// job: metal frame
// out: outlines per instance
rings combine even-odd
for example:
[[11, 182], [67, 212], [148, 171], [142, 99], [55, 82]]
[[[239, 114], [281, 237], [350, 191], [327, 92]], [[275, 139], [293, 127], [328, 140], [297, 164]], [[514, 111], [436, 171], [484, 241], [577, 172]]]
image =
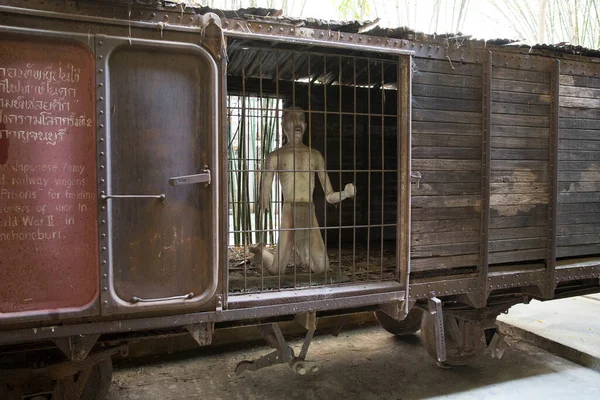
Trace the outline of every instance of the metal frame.
[[[205, 49], [197, 45], [178, 42], [159, 41], [99, 35], [95, 35], [98, 65], [97, 70], [97, 110], [98, 124], [97, 128], [99, 140], [98, 153], [98, 162], [99, 192], [105, 199], [101, 205], [100, 232], [100, 260], [102, 289], [101, 293], [102, 307], [102, 314], [107, 315], [128, 312], [132, 310], [146, 311], [160, 309], [186, 309], [205, 304], [213, 299], [218, 290], [220, 261], [219, 242], [220, 229], [218, 208], [213, 208], [211, 224], [214, 230], [212, 237], [212, 261], [211, 265], [213, 280], [205, 292], [200, 294], [187, 294], [170, 298], [158, 299], [140, 299], [130, 302], [118, 297], [113, 284], [112, 243], [111, 203], [106, 200], [116, 196], [111, 194], [110, 180], [111, 172], [110, 158], [111, 122], [107, 117], [110, 113], [110, 76], [109, 63], [111, 54], [121, 46], [135, 45], [158, 49], [181, 50], [207, 59], [212, 68], [210, 72], [211, 89], [214, 94], [212, 109], [217, 113], [220, 109], [218, 102], [218, 67], [212, 55]], [[213, 184], [211, 189], [213, 206], [218, 205], [220, 200], [220, 168], [211, 167]], [[213, 119], [212, 155], [219, 155], [220, 143], [218, 139], [220, 132], [218, 121]]]

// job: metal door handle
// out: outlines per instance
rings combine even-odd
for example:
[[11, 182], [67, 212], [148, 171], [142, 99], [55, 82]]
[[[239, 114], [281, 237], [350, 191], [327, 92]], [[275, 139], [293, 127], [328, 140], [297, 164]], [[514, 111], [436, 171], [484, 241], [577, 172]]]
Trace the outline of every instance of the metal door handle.
[[114, 199], [130, 199], [147, 198], [151, 198], [156, 199], [163, 200], [167, 199], [165, 194], [161, 194], [159, 195], [102, 195], [99, 197], [103, 200]]
[[132, 303], [145, 302], [154, 302], [163, 301], [185, 299], [190, 299], [194, 297], [194, 293], [190, 291], [190, 293], [184, 295], [168, 297], [160, 298], [151, 298], [147, 299], [136, 297], [138, 296], [133, 296], [132, 300], [131, 301]]
[[201, 173], [197, 174], [177, 177], [170, 178], [168, 182], [170, 186], [185, 185], [201, 183], [205, 183], [208, 186], [211, 182], [211, 173], [209, 169], [204, 169]]

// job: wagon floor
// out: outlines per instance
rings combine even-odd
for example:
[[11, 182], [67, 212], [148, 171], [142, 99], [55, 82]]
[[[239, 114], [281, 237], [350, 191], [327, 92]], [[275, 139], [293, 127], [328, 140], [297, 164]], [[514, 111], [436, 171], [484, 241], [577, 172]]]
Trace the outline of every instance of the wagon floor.
[[[396, 279], [396, 256], [394, 244], [384, 244], [383, 252], [379, 243], [368, 248], [364, 247], [353, 249], [351, 247], [329, 248], [328, 252], [330, 268], [325, 274], [317, 274], [311, 273], [308, 265], [301, 263], [296, 255], [297, 263], [290, 261], [284, 273], [273, 276], [269, 275], [266, 269], [252, 263], [253, 254], [243, 247], [233, 247], [229, 249], [229, 292], [234, 293], [243, 293], [321, 286], [344, 283], [358, 283], [380, 281], [387, 281]], [[276, 247], [268, 247], [269, 251], [274, 252]]]

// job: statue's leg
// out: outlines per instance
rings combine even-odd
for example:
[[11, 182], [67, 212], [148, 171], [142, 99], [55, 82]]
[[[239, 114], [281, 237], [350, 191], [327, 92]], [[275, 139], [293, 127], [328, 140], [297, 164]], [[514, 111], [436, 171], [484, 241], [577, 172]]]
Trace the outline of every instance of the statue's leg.
[[[275, 275], [279, 273], [284, 273], [291, 253], [294, 245], [294, 232], [290, 230], [282, 230], [280, 232], [277, 247], [275, 250], [273, 265], [267, 267], [270, 274]], [[288, 203], [284, 203], [282, 208], [281, 229], [289, 229], [293, 228], [293, 221], [292, 206]]]
[[310, 267], [313, 272], [319, 274], [324, 273], [329, 267], [329, 261], [328, 256], [323, 239], [316, 216], [313, 205], [312, 210], [312, 227], [317, 229], [310, 230], [310, 256], [311, 260]]

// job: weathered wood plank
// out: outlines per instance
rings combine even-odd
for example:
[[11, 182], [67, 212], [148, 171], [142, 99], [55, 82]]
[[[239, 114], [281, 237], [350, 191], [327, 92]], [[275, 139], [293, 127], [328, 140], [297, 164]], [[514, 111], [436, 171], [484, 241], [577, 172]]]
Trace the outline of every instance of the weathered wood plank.
[[462, 135], [477, 136], [481, 137], [482, 128], [481, 123], [474, 124], [454, 123], [432, 122], [424, 122], [414, 121], [412, 125], [412, 131], [413, 135], [420, 134], [428, 134], [451, 135], [457, 134]]
[[524, 261], [529, 260], [541, 260], [545, 259], [546, 255], [546, 249], [532, 249], [530, 250], [511, 251], [507, 252], [491, 253], [489, 255], [489, 260], [490, 264], [500, 264], [504, 263]]
[[562, 105], [562, 102], [566, 100], [569, 101], [573, 101], [577, 99], [596, 99], [600, 97], [600, 89], [595, 89], [588, 87], [566, 86], [561, 85], [559, 90], [560, 92], [560, 105]]
[[549, 155], [548, 150], [532, 149], [500, 149], [496, 148], [492, 149], [491, 156], [492, 160], [549, 160]]
[[435, 60], [423, 58], [415, 58], [415, 63], [418, 71], [429, 72], [433, 72], [454, 75], [464, 75], [474, 77], [481, 77], [482, 73], [482, 68], [481, 64], [474, 64], [454, 62], [450, 62], [446, 60]]
[[559, 128], [564, 129], [569, 129], [590, 130], [595, 130], [600, 129], [600, 121], [593, 119], [568, 118], [567, 118], [563, 117], [559, 119]]
[[578, 118], [595, 120], [600, 127], [600, 108], [596, 109], [592, 108], [579, 108], [559, 107], [559, 114], [560, 118]]
[[492, 136], [491, 141], [491, 145], [492, 149], [496, 148], [513, 149], [549, 149], [549, 143], [548, 139], [538, 139], [522, 137], [504, 137]]
[[510, 92], [495, 90], [492, 93], [492, 102], [502, 102], [522, 104], [537, 105], [549, 105], [551, 100], [551, 95], [545, 95], [525, 93]]
[[558, 189], [559, 193], [566, 193], [589, 192], [600, 192], [600, 181], [596, 182], [559, 182]]
[[551, 79], [550, 72], [535, 71], [531, 71], [519, 69], [502, 68], [494, 67], [492, 70], [492, 76], [493, 78], [517, 81], [531, 82], [538, 83], [544, 83], [549, 84]]
[[477, 266], [479, 262], [479, 254], [473, 254], [471, 255], [466, 255], [443, 257], [438, 257], [418, 259], [411, 259], [411, 272], [445, 269], [452, 268], [473, 266]]
[[558, 203], [591, 203], [600, 202], [600, 192], [588, 192], [584, 193], [558, 193]]
[[600, 226], [600, 213], [596, 212], [591, 212], [589, 213], [559, 213], [557, 216], [557, 224], [560, 226], [572, 226], [577, 227], [581, 224], [593, 224], [593, 226]]
[[480, 229], [480, 218], [469, 218], [471, 219], [447, 220], [421, 221], [413, 221], [411, 225], [411, 232], [414, 234], [424, 233], [443, 232], [470, 231], [476, 231]]
[[511, 137], [532, 138], [536, 138], [549, 139], [549, 128], [545, 127], [534, 127], [514, 126], [492, 125], [491, 131], [492, 137]]
[[520, 115], [508, 114], [492, 114], [492, 124], [495, 125], [514, 126], [537, 127], [549, 127], [549, 117], [541, 116]]
[[425, 146], [440, 147], [453, 147], [474, 148], [478, 148], [481, 152], [481, 136], [448, 135], [424, 134], [413, 134], [412, 139], [412, 146], [415, 147]]
[[582, 140], [575, 140], [559, 139], [559, 151], [570, 150], [596, 151], [600, 151], [600, 141]]
[[535, 105], [508, 103], [492, 102], [492, 113], [501, 114], [527, 115], [548, 116], [550, 115], [550, 105]]
[[492, 206], [490, 209], [490, 217], [506, 217], [523, 216], [542, 215], [547, 216], [548, 209], [546, 204], [540, 204], [536, 205], [528, 204], [520, 204], [522, 205], [499, 206]]
[[417, 109], [413, 108], [413, 121], [434, 122], [446, 122], [472, 124], [481, 123], [481, 113], [454, 111], [443, 111], [433, 110]]
[[542, 94], [546, 95], [550, 94], [550, 85], [542, 83], [534, 83], [518, 81], [499, 79], [493, 79], [492, 84], [492, 89], [494, 90], [512, 92]]
[[479, 207], [481, 203], [481, 199], [480, 196], [458, 195], [454, 196], [411, 196], [411, 207], [417, 208], [460, 207]]
[[523, 227], [543, 226], [547, 226], [548, 222], [548, 218], [547, 215], [541, 214], [535, 215], [525, 215], [521, 216], [501, 217], [494, 217], [490, 218], [490, 229], [512, 228]]
[[411, 219], [413, 223], [416, 221], [426, 221], [449, 220], [471, 219], [480, 218], [480, 207], [453, 207], [451, 208], [417, 208], [411, 210]]
[[510, 170], [506, 171], [502, 170], [493, 170], [490, 179], [491, 183], [515, 183], [538, 182], [544, 182], [548, 180], [548, 171], [540, 171], [518, 170]]
[[564, 214], [566, 215], [573, 214], [596, 213], [600, 213], [600, 202], [596, 203], [566, 203], [560, 204], [557, 209], [558, 215]]
[[564, 236], [557, 236], [557, 246], [570, 246], [581, 245], [596, 244], [600, 243], [600, 234], [596, 233], [591, 234], [574, 235]]
[[543, 182], [532, 182], [528, 183], [490, 183], [490, 190], [491, 194], [511, 194], [548, 193], [548, 184]]
[[491, 165], [493, 170], [509, 171], [510, 170], [519, 170], [526, 169], [530, 171], [546, 171], [548, 168], [548, 161], [540, 161], [518, 160], [492, 160]]
[[600, 244], [594, 244], [592, 245], [573, 246], [561, 247], [557, 247], [557, 257], [576, 257], [584, 255], [596, 254], [600, 254]]
[[472, 182], [481, 183], [481, 176], [479, 173], [472, 171], [428, 171], [422, 173], [421, 183], [454, 183], [452, 182], [461, 183], [474, 183]]
[[451, 244], [434, 245], [416, 246], [411, 246], [411, 258], [437, 257], [442, 256], [449, 256], [469, 254], [475, 253], [479, 251], [479, 242], [469, 242], [471, 243]]
[[529, 194], [500, 194], [490, 195], [490, 206], [509, 205], [515, 205], [548, 204], [548, 193], [533, 193]]
[[420, 184], [414, 183], [411, 186], [411, 196], [427, 196], [450, 195], [479, 195], [481, 191], [481, 184], [477, 182], [477, 183], [425, 183], [421, 182]]
[[412, 90], [413, 96], [430, 97], [439, 98], [472, 100], [481, 101], [482, 97], [482, 92], [481, 88], [469, 88], [445, 86], [438, 86], [418, 84], [414, 84]]
[[580, 171], [593, 172], [600, 171], [600, 163], [593, 161], [587, 161], [559, 161], [559, 171]]
[[479, 239], [479, 232], [475, 231], [457, 231], [453, 232], [445, 232], [423, 233], [411, 234], [411, 246], [423, 246], [444, 244], [457, 243], [464, 243], [476, 241]]
[[450, 147], [415, 147], [412, 151], [412, 155], [414, 158], [429, 159], [450, 159], [473, 160], [481, 160], [481, 148], [472, 148]]
[[529, 238], [547, 238], [549, 231], [546, 226], [537, 226], [533, 227], [513, 228], [490, 229], [489, 241], [508, 239]]
[[566, 139], [588, 141], [600, 141], [600, 130], [590, 130], [568, 129], [560, 129], [559, 134], [560, 139]]
[[559, 161], [600, 161], [600, 152], [596, 151], [566, 150], [564, 151], [559, 151], [558, 157]]
[[569, 236], [585, 234], [595, 234], [598, 242], [600, 243], [600, 224], [596, 223], [591, 223], [594, 221], [589, 221], [590, 223], [574, 224], [566, 225], [557, 225], [557, 235], [564, 236]]
[[495, 252], [512, 251], [530, 249], [537, 249], [544, 248], [547, 243], [547, 237], [539, 237], [537, 238], [513, 239], [497, 240], [491, 241], [489, 245], [489, 252]]
[[569, 75], [562, 75], [561, 73], [559, 80], [561, 85], [572, 86], [576, 86], [586, 88], [596, 88], [600, 89], [600, 78], [596, 78], [583, 76]]
[[450, 111], [457, 111], [476, 112], [480, 113], [482, 109], [482, 104], [481, 100], [471, 100], [449, 99], [431, 97], [413, 96], [413, 101], [412, 105], [413, 109], [445, 110]]
[[416, 84], [437, 85], [442, 86], [458, 87], [473, 88], [481, 88], [482, 84], [482, 81], [480, 77], [467, 76], [443, 74], [430, 72], [418, 72], [413, 75], [413, 82]]
[[452, 160], [430, 159], [418, 159], [416, 158], [412, 160], [413, 170], [418, 171], [481, 171], [481, 164], [479, 160]]
[[[595, 98], [573, 97], [560, 97], [559, 107], [565, 107], [570, 108], [568, 107], [581, 108], [590, 108], [594, 109], [600, 108], [600, 98]], [[597, 90], [599, 94], [597, 95], [600, 96], [600, 90]]]

